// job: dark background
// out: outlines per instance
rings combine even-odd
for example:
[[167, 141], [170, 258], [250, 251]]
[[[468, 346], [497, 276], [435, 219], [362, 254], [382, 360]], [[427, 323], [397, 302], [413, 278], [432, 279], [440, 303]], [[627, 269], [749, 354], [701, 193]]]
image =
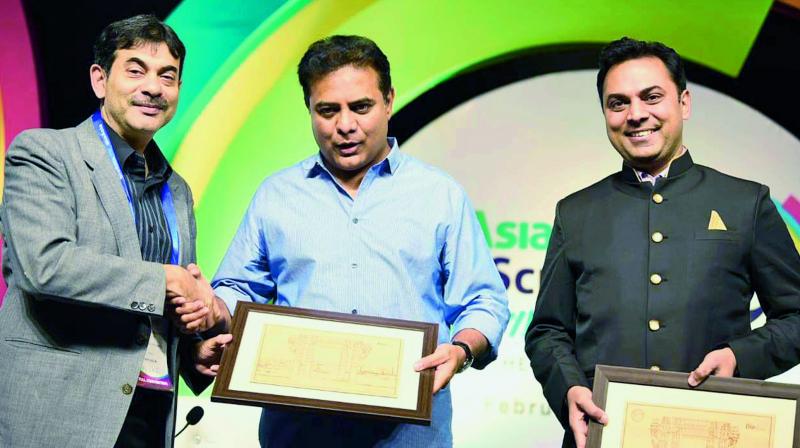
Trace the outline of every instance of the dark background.
[[[164, 20], [180, 2], [173, 0], [145, 0], [133, 2], [107, 2], [84, 0], [57, 3], [27, 0], [23, 3], [32, 39], [38, 73], [43, 126], [58, 128], [74, 126], [85, 119], [98, 105], [89, 85], [88, 71], [92, 61], [92, 46], [96, 37], [105, 26], [113, 21], [141, 13], [152, 13]], [[687, 74], [690, 81], [708, 86], [740, 100], [766, 115], [800, 138], [800, 89], [796, 86], [800, 79], [800, 10], [783, 3], [775, 2], [738, 77], [732, 78], [688, 61]], [[489, 61], [466, 70], [416, 99], [397, 113], [391, 123], [392, 133], [404, 141], [428, 122], [461, 103], [479, 94], [512, 82], [543, 73], [595, 67], [599, 45], [576, 46], [537, 48]]]

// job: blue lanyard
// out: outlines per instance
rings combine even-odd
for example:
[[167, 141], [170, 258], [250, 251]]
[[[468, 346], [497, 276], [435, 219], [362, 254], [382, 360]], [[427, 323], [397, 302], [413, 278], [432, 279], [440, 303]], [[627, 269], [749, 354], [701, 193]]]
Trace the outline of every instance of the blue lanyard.
[[[160, 197], [169, 232], [171, 237], [171, 252], [170, 263], [178, 266], [180, 259], [180, 242], [179, 238], [176, 214], [172, 194], [167, 182], [165, 180], [161, 188]], [[100, 110], [98, 110], [92, 116], [93, 124], [97, 134], [106, 149], [109, 156], [118, 174], [122, 188], [125, 193], [134, 221], [137, 221], [134, 207], [132, 193], [123, 175], [119, 162], [116, 157], [112, 143], [108, 135]]]

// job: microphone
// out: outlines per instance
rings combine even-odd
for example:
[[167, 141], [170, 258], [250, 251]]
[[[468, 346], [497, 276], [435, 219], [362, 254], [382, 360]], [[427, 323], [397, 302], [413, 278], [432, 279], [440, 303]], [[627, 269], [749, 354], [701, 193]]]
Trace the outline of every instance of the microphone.
[[182, 429], [173, 437], [177, 438], [188, 426], [197, 424], [201, 420], [204, 415], [204, 411], [202, 407], [198, 406], [194, 406], [187, 414], [186, 419], [186, 423]]

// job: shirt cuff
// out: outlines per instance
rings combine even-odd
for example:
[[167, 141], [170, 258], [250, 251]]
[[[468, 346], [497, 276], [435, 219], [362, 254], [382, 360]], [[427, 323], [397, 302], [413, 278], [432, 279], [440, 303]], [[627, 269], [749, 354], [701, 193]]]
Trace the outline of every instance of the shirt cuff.
[[225, 286], [219, 286], [213, 289], [216, 296], [224, 301], [232, 317], [234, 313], [236, 305], [239, 301], [250, 302], [251, 300], [249, 296], [235, 290], [235, 289]]
[[504, 327], [500, 325], [497, 317], [485, 311], [475, 311], [467, 313], [463, 313], [460, 317], [454, 324], [452, 328], [453, 336], [462, 330], [469, 328], [475, 329], [484, 335], [489, 343], [489, 350], [480, 357], [475, 359], [473, 367], [481, 369], [497, 358], [499, 344], [502, 338]]

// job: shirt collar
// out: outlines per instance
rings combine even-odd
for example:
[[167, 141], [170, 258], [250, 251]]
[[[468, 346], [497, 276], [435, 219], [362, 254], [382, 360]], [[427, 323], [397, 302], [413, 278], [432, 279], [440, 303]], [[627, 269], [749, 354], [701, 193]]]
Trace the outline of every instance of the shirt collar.
[[622, 169], [623, 179], [628, 182], [635, 183], [640, 183], [647, 182], [654, 185], [657, 179], [662, 178], [667, 178], [671, 172], [673, 178], [685, 172], [694, 165], [693, 161], [687, 148], [683, 147], [682, 154], [675, 159], [671, 161], [669, 165], [660, 173], [655, 176], [653, 176], [646, 172], [638, 170], [624, 163]]
[[[153, 176], [167, 179], [173, 170], [153, 139], [148, 144], [145, 150], [145, 158], [150, 172]], [[121, 169], [125, 170], [126, 162], [135, 152], [133, 148], [107, 124], [104, 119], [104, 123], [108, 132], [117, 161]]]
[[[394, 174], [402, 163], [403, 155], [400, 151], [398, 142], [395, 137], [388, 137], [387, 141], [391, 148], [390, 152], [384, 160], [378, 163], [370, 169], [375, 169], [382, 173]], [[324, 172], [330, 173], [323, 163], [322, 156], [319, 151], [316, 155], [308, 159], [302, 164], [307, 173], [306, 177], [314, 177]]]

